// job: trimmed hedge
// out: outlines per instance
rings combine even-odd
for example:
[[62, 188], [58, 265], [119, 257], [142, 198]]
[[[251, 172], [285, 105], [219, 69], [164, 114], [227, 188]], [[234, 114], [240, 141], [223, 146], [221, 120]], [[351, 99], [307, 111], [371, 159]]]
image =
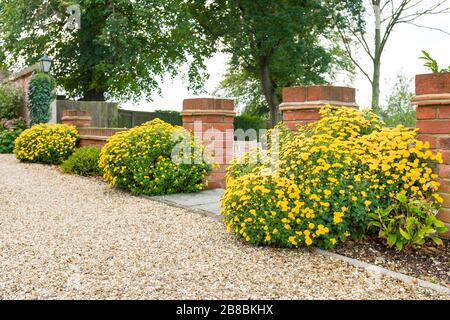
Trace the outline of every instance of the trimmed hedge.
[[61, 170], [66, 173], [72, 173], [77, 174], [83, 176], [101, 176], [101, 170], [98, 164], [99, 160], [100, 150], [96, 147], [90, 146], [77, 149], [70, 157], [61, 164]]
[[176, 111], [166, 110], [157, 110], [153, 112], [147, 112], [127, 110], [119, 109], [118, 126], [121, 127], [131, 128], [140, 125], [144, 123], [155, 119], [159, 119], [172, 125], [177, 126], [182, 126], [182, 118], [180, 112]]
[[153, 112], [153, 113], [155, 117], [174, 126], [182, 126], [182, 118], [180, 112], [176, 111], [164, 110], [157, 110]]
[[234, 129], [242, 129], [245, 131], [249, 129], [253, 129], [257, 131], [261, 129], [266, 129], [267, 127], [267, 121], [264, 119], [256, 116], [246, 115], [239, 115], [241, 116], [236, 116], [234, 120]]

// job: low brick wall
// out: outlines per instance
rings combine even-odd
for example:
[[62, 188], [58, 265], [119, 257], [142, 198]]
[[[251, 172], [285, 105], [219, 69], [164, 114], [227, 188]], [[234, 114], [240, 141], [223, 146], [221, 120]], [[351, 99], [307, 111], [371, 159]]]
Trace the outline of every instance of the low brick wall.
[[78, 147], [93, 146], [97, 146], [95, 147], [101, 148], [105, 145], [108, 138], [118, 132], [128, 130], [123, 128], [98, 128], [86, 127], [84, 128], [78, 128], [78, 132], [79, 132], [81, 137], [78, 143]]
[[113, 102], [93, 101], [78, 101], [57, 99], [56, 103], [56, 107], [55, 114], [57, 122], [62, 122], [63, 113], [67, 110], [77, 110], [86, 112], [90, 112], [92, 126], [103, 128], [115, 128], [119, 126], [118, 121], [118, 104]]

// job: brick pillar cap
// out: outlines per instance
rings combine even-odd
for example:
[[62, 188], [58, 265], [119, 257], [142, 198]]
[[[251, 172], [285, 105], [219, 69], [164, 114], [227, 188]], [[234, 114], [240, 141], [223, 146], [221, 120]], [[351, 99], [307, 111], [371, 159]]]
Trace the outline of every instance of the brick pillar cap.
[[225, 110], [234, 111], [234, 100], [232, 99], [218, 98], [211, 97], [207, 98], [192, 98], [183, 100], [183, 111], [192, 110]]
[[314, 85], [312, 86], [299, 86], [287, 87], [283, 88], [283, 102], [301, 102], [308, 101], [329, 100], [333, 100], [345, 102], [355, 102], [355, 89], [348, 87], [331, 86], [321, 85]]
[[441, 72], [443, 73], [420, 74], [415, 76], [415, 82], [416, 94], [411, 100], [412, 104], [419, 106], [434, 106], [439, 105], [450, 104], [450, 72]]
[[413, 96], [411, 99], [411, 103], [414, 105], [421, 106], [428, 106], [445, 105], [450, 104], [450, 93], [442, 93], [440, 94], [426, 94]]
[[73, 117], [91, 117], [91, 113], [87, 111], [83, 111], [75, 109], [66, 109], [68, 110], [64, 110], [62, 115], [64, 116]]
[[420, 74], [415, 76], [415, 91], [416, 95], [435, 94], [450, 93], [450, 72], [442, 72], [438, 73]]
[[320, 108], [324, 105], [329, 104], [335, 106], [343, 106], [358, 107], [355, 101], [355, 95], [356, 97], [355, 89], [350, 87], [329, 86], [323, 85], [314, 85], [312, 86], [296, 86], [283, 88], [283, 102], [280, 106], [280, 110], [287, 110], [310, 109]]

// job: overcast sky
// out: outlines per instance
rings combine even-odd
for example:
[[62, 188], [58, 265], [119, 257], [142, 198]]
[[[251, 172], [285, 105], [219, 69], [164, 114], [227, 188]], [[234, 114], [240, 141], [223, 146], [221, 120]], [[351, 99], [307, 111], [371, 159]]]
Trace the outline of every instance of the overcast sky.
[[[438, 31], [421, 28], [406, 24], [401, 24], [396, 26], [388, 42], [382, 57], [381, 88], [381, 98], [383, 102], [395, 81], [397, 74], [401, 73], [412, 79], [415, 74], [426, 73], [429, 71], [423, 66], [423, 61], [418, 59], [421, 54], [421, 50], [426, 50], [435, 58], [442, 67], [450, 66], [450, 35]], [[172, 79], [168, 78], [162, 82], [162, 96], [155, 95], [152, 102], [142, 101], [135, 103], [130, 102], [122, 104], [122, 108], [146, 111], [152, 111], [156, 109], [175, 110], [181, 110], [183, 98], [196, 97], [186, 89], [186, 85], [181, 78]], [[205, 85], [206, 93], [200, 96], [207, 96], [211, 94], [221, 81], [226, 70], [227, 55], [223, 54], [217, 54], [206, 62], [210, 76]], [[357, 88], [357, 103], [362, 107], [370, 107], [371, 95], [371, 87], [368, 81], [362, 74], [358, 73], [354, 81], [345, 83], [333, 83], [337, 85], [349, 85]], [[420, 18], [417, 23], [450, 31], [450, 14], [443, 14]], [[366, 68], [371, 70], [370, 60], [360, 53], [359, 59]]]

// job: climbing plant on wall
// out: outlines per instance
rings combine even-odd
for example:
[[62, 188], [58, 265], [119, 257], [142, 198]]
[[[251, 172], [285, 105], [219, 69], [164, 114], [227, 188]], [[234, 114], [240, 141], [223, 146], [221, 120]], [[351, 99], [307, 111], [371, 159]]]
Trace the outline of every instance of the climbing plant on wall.
[[50, 105], [55, 96], [54, 90], [55, 86], [55, 82], [53, 78], [47, 74], [42, 72], [38, 72], [33, 75], [31, 80], [30, 80], [28, 97], [30, 116], [31, 125], [42, 123], [47, 123], [50, 118]]

